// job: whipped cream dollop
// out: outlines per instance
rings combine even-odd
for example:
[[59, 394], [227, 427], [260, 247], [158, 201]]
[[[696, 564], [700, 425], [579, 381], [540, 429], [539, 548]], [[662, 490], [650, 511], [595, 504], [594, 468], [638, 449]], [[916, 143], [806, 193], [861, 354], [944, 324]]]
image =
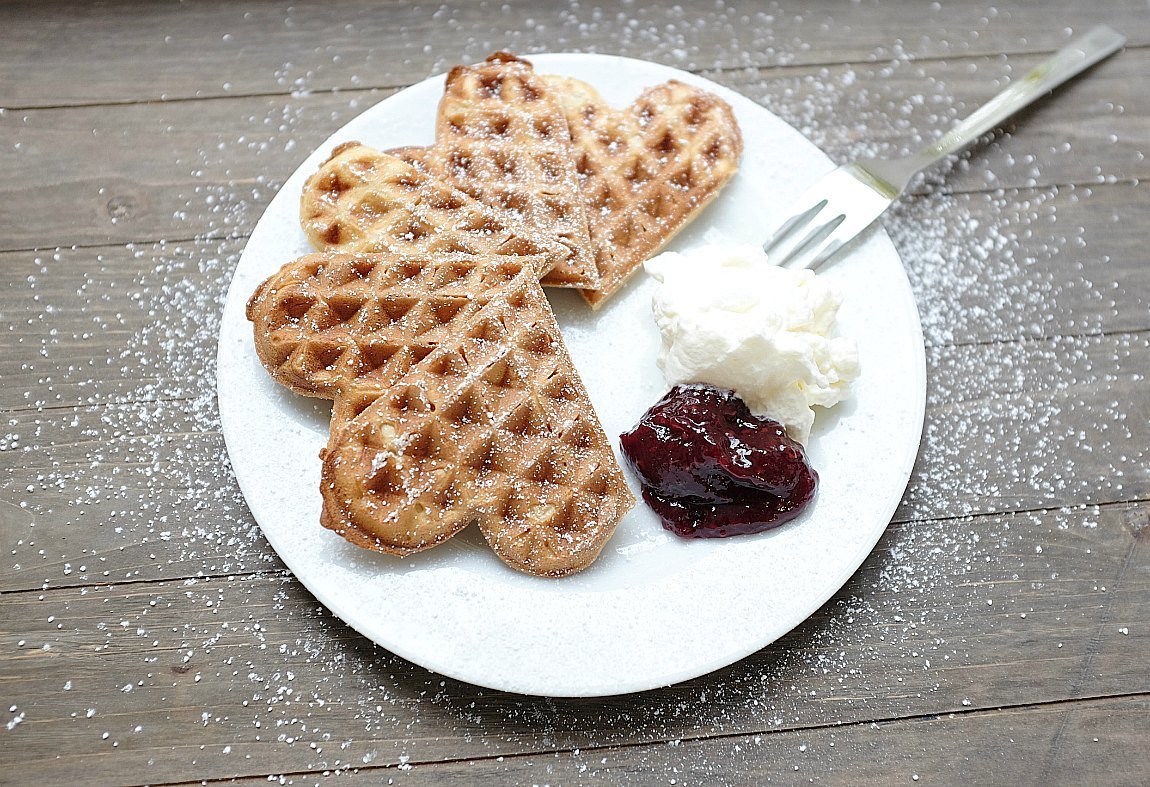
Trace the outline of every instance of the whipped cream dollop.
[[657, 363], [670, 384], [700, 382], [734, 390], [755, 415], [780, 421], [792, 438], [805, 444], [816, 416], [812, 406], [831, 407], [849, 396], [849, 385], [859, 374], [858, 352], [854, 339], [832, 336], [842, 296], [837, 288], [810, 271], [780, 268], [769, 261], [761, 248], [749, 245], [711, 245], [680, 253], [666, 251], [645, 263], [646, 271], [660, 283], [652, 299], [653, 312], [663, 339]]

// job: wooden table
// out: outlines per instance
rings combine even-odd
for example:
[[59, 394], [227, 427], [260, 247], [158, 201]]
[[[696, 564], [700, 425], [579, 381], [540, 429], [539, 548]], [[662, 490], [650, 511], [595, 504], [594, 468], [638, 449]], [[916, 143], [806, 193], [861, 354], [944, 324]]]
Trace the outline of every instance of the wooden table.
[[[342, 1], [311, 5], [245, 0], [228, 3], [11, 3], [0, 8], [0, 528], [0, 722], [0, 782], [61, 784], [316, 783], [339, 774], [346, 783], [563, 784], [833, 783], [1146, 784], [1150, 774], [1150, 227], [1150, 13], [1144, 0], [1093, 3], [684, 0], [665, 9], [637, 0], [435, 3]], [[615, 52], [694, 70], [759, 100], [842, 162], [862, 153], [899, 153], [936, 134], [1067, 40], [1103, 20], [1128, 35], [1128, 47], [929, 180], [885, 219], [915, 286], [927, 340], [929, 402], [920, 458], [902, 505], [881, 543], [841, 593], [791, 634], [731, 668], [665, 690], [600, 700], [562, 701], [500, 694], [433, 675], [370, 644], [327, 613], [278, 562], [248, 512], [227, 463], [214, 402], [214, 354], [222, 297], [245, 239], [282, 180], [337, 126], [398, 88], [497, 48]]]

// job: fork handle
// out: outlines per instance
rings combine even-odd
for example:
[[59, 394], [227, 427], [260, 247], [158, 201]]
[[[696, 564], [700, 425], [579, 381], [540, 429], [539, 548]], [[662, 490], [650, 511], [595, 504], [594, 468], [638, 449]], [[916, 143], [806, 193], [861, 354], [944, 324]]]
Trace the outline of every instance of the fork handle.
[[[960, 150], [1034, 101], [1076, 75], [1117, 51], [1124, 45], [1126, 38], [1106, 25], [1100, 25], [1081, 37], [1071, 42], [1018, 80], [1014, 82], [936, 141], [901, 162], [906, 168], [905, 176], [907, 180], [916, 172]], [[901, 181], [903, 172], [879, 173]]]

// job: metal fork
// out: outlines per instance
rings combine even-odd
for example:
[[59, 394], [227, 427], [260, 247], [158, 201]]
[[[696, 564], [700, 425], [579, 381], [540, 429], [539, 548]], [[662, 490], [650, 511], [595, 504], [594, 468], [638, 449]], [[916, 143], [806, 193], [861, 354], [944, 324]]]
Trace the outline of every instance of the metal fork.
[[763, 246], [775, 264], [817, 268], [865, 229], [902, 193], [913, 176], [926, 167], [963, 148], [1041, 96], [1120, 49], [1126, 38], [1104, 24], [1070, 43], [985, 104], [934, 143], [905, 158], [861, 160], [841, 166], [818, 181], [793, 204], [788, 218]]

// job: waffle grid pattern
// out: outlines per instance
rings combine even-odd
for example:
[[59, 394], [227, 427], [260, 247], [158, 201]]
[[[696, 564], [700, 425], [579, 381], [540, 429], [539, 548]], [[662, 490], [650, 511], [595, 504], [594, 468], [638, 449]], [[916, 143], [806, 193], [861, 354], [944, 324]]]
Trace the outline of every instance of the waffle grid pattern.
[[476, 520], [494, 551], [512, 567], [540, 576], [560, 576], [582, 569], [596, 557], [622, 515], [634, 502], [562, 339], [531, 263], [458, 256], [422, 260], [392, 255], [315, 254], [289, 264], [258, 289], [249, 304], [261, 360], [279, 381], [302, 393], [335, 399], [331, 437], [322, 462], [323, 524], [359, 545], [402, 555], [435, 546]]
[[614, 110], [587, 84], [570, 78], [536, 76], [529, 62], [498, 52], [482, 64], [453, 68], [438, 112], [435, 145], [380, 152], [356, 142], [340, 145], [304, 186], [300, 222], [318, 253], [288, 264], [258, 288], [248, 304], [258, 355], [275, 379], [299, 393], [334, 400], [329, 444], [322, 454], [322, 524], [362, 547], [403, 555], [436, 546], [475, 521], [498, 556], [514, 568], [539, 576], [564, 576], [590, 565], [634, 500], [562, 339], [541, 285], [575, 286], [597, 307], [711, 200], [736, 170], [743, 144], [730, 107], [710, 93], [673, 81], [649, 89], [624, 110]]
[[585, 202], [571, 156], [572, 142], [567, 120], [546, 82], [534, 74], [531, 64], [506, 53], [497, 53], [479, 65], [454, 67], [448, 75], [437, 118], [436, 141], [426, 160], [430, 170], [477, 200], [509, 212], [566, 246], [572, 252], [569, 260], [558, 264], [542, 282], [548, 286], [597, 287], [598, 275], [591, 244]]
[[311, 243], [319, 250], [350, 252], [395, 252], [415, 255], [454, 254], [536, 255], [546, 259], [545, 269], [570, 256], [569, 249], [500, 211], [483, 204], [448, 185], [440, 179], [398, 157], [352, 142], [337, 147], [327, 162], [306, 182], [301, 201], [301, 223]]
[[653, 255], [710, 202], [736, 171], [743, 143], [730, 106], [712, 94], [674, 80], [648, 89], [623, 111], [610, 107], [592, 86], [570, 77], [544, 76], [567, 115], [576, 154], [576, 168], [583, 182], [600, 283], [596, 289], [583, 291], [589, 303], [596, 307], [613, 294], [644, 261]]

